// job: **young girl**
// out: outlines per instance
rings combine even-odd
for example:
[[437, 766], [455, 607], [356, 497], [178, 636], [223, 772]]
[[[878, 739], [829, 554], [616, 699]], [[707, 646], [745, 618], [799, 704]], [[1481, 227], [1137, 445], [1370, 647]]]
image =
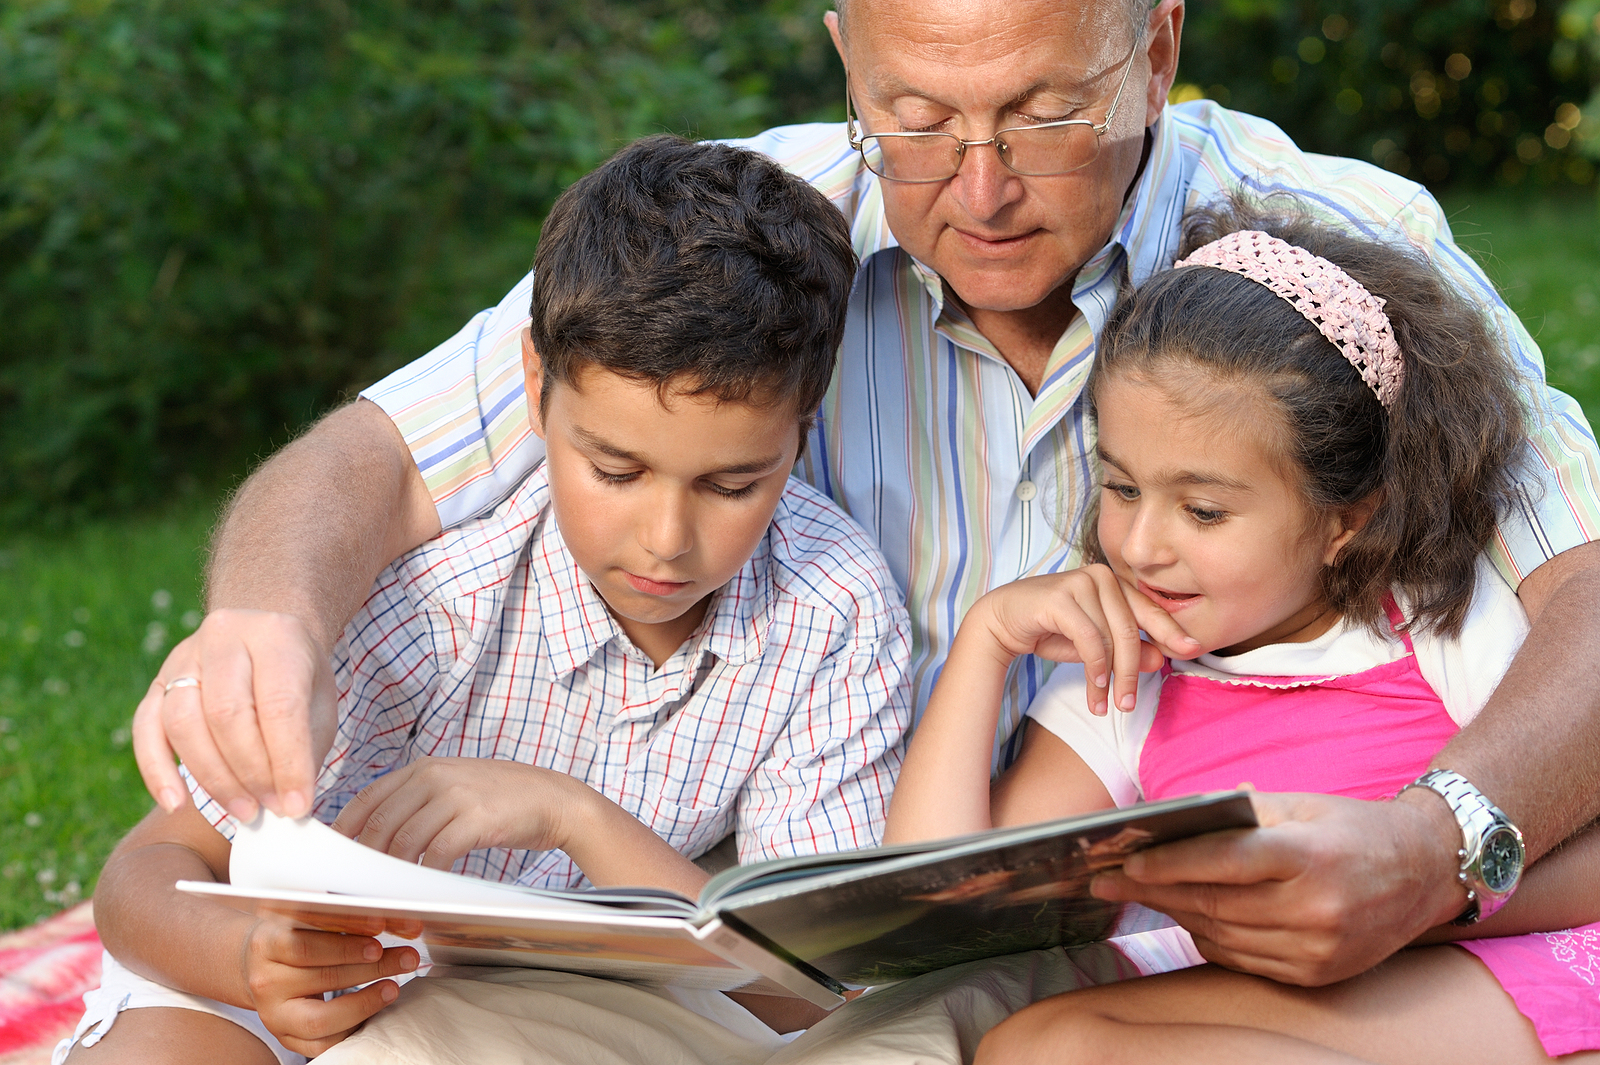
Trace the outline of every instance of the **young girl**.
[[[890, 840], [940, 836], [1239, 785], [1385, 801], [1410, 784], [1493, 691], [1527, 628], [1515, 594], [1479, 559], [1510, 496], [1523, 428], [1511, 369], [1478, 315], [1408, 251], [1231, 204], [1189, 218], [1180, 263], [1124, 299], [1104, 331], [1090, 384], [1105, 478], [1086, 568], [999, 588], [967, 615], [904, 767], [890, 810]], [[1029, 1007], [988, 1033], [977, 1058], [997, 1062], [1534, 1061], [1600, 1047], [1600, 924], [1562, 931], [1408, 950], [1369, 973], [1327, 988], [1296, 988], [1210, 966], [1058, 995]], [[1006, 669], [1027, 652], [1087, 666], [1060, 668], [1028, 712], [1032, 720], [1019, 759], [991, 789], [988, 758]], [[1600, 910], [1593, 897], [1527, 889], [1477, 932], [1559, 927]], [[1167, 662], [1145, 643], [1142, 663], [1109, 661], [1112, 637], [1139, 626], [1186, 656]]]

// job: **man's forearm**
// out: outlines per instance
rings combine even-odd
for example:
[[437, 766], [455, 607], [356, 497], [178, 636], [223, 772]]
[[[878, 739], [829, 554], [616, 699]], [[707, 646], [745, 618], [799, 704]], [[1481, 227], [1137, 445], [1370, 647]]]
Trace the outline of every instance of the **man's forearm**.
[[1434, 760], [1433, 765], [1462, 773], [1503, 810], [1523, 832], [1529, 860], [1542, 855], [1600, 815], [1600, 655], [1600, 544], [1592, 543], [1563, 553], [1528, 576], [1519, 592], [1533, 627], [1503, 680], [1482, 711]]
[[319, 645], [328, 650], [363, 601], [375, 577], [394, 558], [436, 534], [440, 527], [436, 508], [406, 445], [394, 424], [376, 404], [359, 400], [329, 415], [257, 470], [238, 491], [214, 535], [207, 577], [207, 610], [230, 608], [255, 609], [293, 614], [306, 624]]

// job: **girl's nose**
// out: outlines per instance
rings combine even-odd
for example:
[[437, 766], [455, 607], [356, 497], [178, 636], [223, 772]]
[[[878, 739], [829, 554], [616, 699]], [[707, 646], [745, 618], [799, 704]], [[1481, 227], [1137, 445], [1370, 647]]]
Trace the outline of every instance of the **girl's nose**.
[[1121, 547], [1122, 558], [1127, 565], [1136, 569], [1163, 565], [1174, 561], [1168, 540], [1165, 534], [1165, 524], [1160, 517], [1141, 507], [1128, 526]]

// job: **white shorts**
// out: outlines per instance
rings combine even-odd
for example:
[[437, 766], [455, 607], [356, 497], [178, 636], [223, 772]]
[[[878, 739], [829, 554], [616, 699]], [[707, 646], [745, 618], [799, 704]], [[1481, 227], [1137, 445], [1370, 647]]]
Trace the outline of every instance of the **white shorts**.
[[309, 1059], [284, 1047], [265, 1027], [256, 1012], [170, 988], [143, 977], [122, 966], [108, 951], [102, 957], [102, 979], [101, 986], [84, 994], [85, 1011], [72, 1036], [56, 1046], [50, 1065], [62, 1065], [75, 1045], [93, 1046], [109, 1032], [121, 1012], [129, 1009], [159, 1007], [190, 1009], [229, 1020], [253, 1034], [269, 1048], [283, 1065], [306, 1065]]

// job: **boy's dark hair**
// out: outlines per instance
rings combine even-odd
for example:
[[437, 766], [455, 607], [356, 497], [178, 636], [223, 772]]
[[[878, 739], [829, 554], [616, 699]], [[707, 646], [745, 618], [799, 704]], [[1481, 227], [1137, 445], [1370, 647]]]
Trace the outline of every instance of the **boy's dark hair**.
[[856, 267], [849, 231], [841, 214], [824, 196], [764, 156], [738, 148], [659, 134], [636, 141], [563, 192], [546, 220], [534, 262], [530, 334], [542, 363], [546, 398], [552, 381], [572, 385], [580, 369], [594, 365], [634, 380], [761, 406], [791, 403], [806, 424], [817, 409], [832, 376]]
[[1374, 496], [1377, 509], [1322, 573], [1325, 597], [1341, 614], [1377, 632], [1387, 631], [1383, 598], [1395, 586], [1411, 597], [1411, 627], [1458, 635], [1473, 595], [1477, 558], [1513, 499], [1525, 432], [1517, 371], [1480, 311], [1455, 290], [1421, 254], [1408, 247], [1341, 233], [1309, 220], [1293, 201], [1279, 196], [1263, 206], [1237, 199], [1194, 211], [1185, 219], [1179, 258], [1232, 231], [1262, 230], [1335, 263], [1381, 299], [1402, 354], [1405, 382], [1387, 411], [1353, 366], [1304, 316], [1263, 284], [1212, 267], [1188, 267], [1159, 274], [1121, 301], [1103, 333], [1094, 372], [1160, 376], [1162, 370], [1183, 362], [1201, 368], [1219, 383], [1255, 382], [1277, 401], [1287, 425], [1286, 449], [1298, 470], [1308, 502], [1319, 513], [1341, 511]]

